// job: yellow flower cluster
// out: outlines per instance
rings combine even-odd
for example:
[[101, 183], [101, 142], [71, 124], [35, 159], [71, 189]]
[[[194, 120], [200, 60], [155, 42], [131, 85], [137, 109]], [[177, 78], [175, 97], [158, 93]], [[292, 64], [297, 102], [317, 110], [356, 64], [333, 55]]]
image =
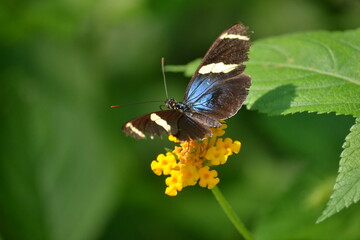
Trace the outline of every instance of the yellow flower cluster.
[[200, 141], [193, 140], [180, 142], [173, 136], [169, 136], [169, 140], [175, 142], [180, 143], [180, 146], [176, 146], [173, 151], [158, 155], [156, 160], [152, 161], [151, 168], [155, 174], [160, 175], [162, 174], [171, 176], [166, 178], [165, 182], [167, 186], [165, 193], [170, 196], [176, 196], [178, 191], [181, 191], [184, 187], [194, 185], [198, 182], [201, 187], [206, 187], [210, 190], [217, 185], [220, 180], [217, 176], [218, 175], [216, 170], [210, 170], [210, 167], [225, 164], [229, 155], [240, 152], [241, 143], [238, 141], [234, 141], [230, 138], [218, 138], [223, 135], [224, 135], [227, 125], [223, 123], [221, 127], [212, 129], [213, 135]]

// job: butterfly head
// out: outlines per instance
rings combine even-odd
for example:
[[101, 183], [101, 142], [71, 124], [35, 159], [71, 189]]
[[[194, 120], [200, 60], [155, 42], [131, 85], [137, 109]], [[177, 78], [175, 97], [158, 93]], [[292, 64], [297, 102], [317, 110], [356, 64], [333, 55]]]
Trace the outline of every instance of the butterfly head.
[[179, 102], [172, 98], [170, 98], [165, 102], [165, 106], [170, 109], [177, 110], [179, 110], [183, 112], [186, 111], [190, 110], [188, 106], [185, 104], [181, 102]]
[[178, 103], [175, 99], [171, 98], [170, 98], [168, 99], [167, 99], [165, 103], [165, 107], [169, 108], [170, 109], [175, 109], [176, 111]]

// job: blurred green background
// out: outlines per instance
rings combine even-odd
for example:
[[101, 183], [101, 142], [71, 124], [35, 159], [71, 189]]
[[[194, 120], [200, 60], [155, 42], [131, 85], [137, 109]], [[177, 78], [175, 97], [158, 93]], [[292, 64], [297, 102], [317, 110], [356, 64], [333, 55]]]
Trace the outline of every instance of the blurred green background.
[[[75, 239], [240, 239], [239, 235], [221, 210], [210, 191], [199, 187], [187, 187], [176, 197], [165, 196], [164, 178], [151, 173], [150, 162], [167, 147], [173, 147], [169, 141], [160, 139], [139, 141], [125, 136], [120, 129], [122, 124], [132, 118], [158, 109], [158, 104], [135, 105], [118, 109], [109, 109], [110, 105], [152, 100], [165, 100], [159, 59], [164, 56], [167, 64], [185, 64], [203, 55], [218, 35], [231, 24], [241, 21], [253, 31], [253, 40], [286, 33], [311, 30], [344, 30], [359, 27], [360, 3], [352, 0], [264, 0], [240, 1], [230, 0], [216, 1], [194, 0], [190, 1], [110, 0], [97, 1], [87, 0], [43, 0], [31, 1], [3, 0], [0, 4], [0, 129], [1, 133], [0, 158], [0, 239]], [[360, 239], [360, 206], [352, 206], [322, 223], [314, 225], [325, 206], [335, 181], [342, 143], [355, 119], [346, 116], [303, 114], [281, 117], [271, 117], [243, 108], [238, 115], [229, 120], [228, 135], [244, 144], [240, 154], [230, 158], [227, 164], [218, 168], [221, 181], [219, 187], [257, 239]], [[170, 96], [181, 99], [189, 79], [179, 74], [168, 73], [167, 77]]]

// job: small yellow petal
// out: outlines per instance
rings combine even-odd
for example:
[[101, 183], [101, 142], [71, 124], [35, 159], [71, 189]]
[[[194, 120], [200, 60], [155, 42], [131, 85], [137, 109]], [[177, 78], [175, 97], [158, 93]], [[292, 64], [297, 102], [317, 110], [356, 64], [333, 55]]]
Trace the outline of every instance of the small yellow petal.
[[183, 187], [195, 185], [199, 179], [198, 168], [192, 165], [184, 165], [180, 170], [182, 174], [183, 180]]
[[180, 142], [175, 136], [171, 135], [169, 135], [168, 138], [169, 141], [175, 142], [177, 142], [175, 143]]
[[158, 162], [154, 160], [153, 162], [152, 160], [151, 167], [152, 171], [157, 175], [160, 176], [162, 173], [163, 169], [159, 167], [159, 163]]
[[183, 187], [182, 184], [182, 174], [180, 171], [176, 170], [172, 170], [170, 174], [170, 177], [166, 178], [165, 182], [168, 187], [166, 188], [165, 193], [170, 196], [175, 196], [177, 195], [177, 191], [181, 191]]
[[234, 141], [234, 142], [231, 147], [231, 149], [234, 153], [238, 154], [241, 148], [241, 142], [239, 141]]
[[208, 166], [204, 167], [199, 170], [199, 176], [200, 180], [199, 181], [199, 185], [202, 187], [206, 187], [209, 189], [211, 189], [219, 183], [220, 179], [218, 178], [217, 177], [217, 172], [216, 170], [212, 170], [210, 171]]
[[176, 196], [178, 191], [177, 190], [176, 188], [172, 187], [167, 187], [165, 190], [165, 194], [169, 196]]
[[240, 151], [241, 143], [238, 141], [234, 141], [230, 138], [224, 138], [226, 139], [219, 138], [216, 143], [217, 148], [223, 148], [227, 149], [228, 153], [228, 155], [232, 155], [233, 153], [237, 153], [236, 154]]
[[226, 163], [228, 157], [228, 153], [227, 149], [215, 147], [211, 147], [207, 152], [205, 158], [211, 161], [211, 165], [218, 165]]
[[162, 175], [160, 174], [169, 175], [171, 170], [172, 170], [176, 167], [177, 163], [176, 164], [176, 159], [173, 154], [168, 152], [167, 154], [166, 152], [166, 156], [163, 154], [159, 154], [156, 161], [152, 161], [151, 166], [151, 168], [156, 175]]
[[221, 127], [219, 128], [212, 128], [213, 136], [213, 137], [217, 137], [221, 136], [225, 134], [225, 132]]
[[224, 129], [228, 128], [227, 127], [227, 124], [225, 122], [218, 128], [211, 128], [212, 131], [214, 136], [218, 137], [224, 135], [225, 133]]

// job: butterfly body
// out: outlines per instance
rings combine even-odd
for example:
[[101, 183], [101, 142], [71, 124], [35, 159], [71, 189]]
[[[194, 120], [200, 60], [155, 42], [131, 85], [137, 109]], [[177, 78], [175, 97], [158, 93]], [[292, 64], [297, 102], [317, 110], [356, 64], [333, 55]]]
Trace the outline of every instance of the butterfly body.
[[165, 103], [165, 107], [169, 108], [170, 109], [182, 111], [184, 112], [185, 111], [189, 111], [190, 109], [191, 108], [187, 105], [181, 102], [177, 102], [175, 99], [171, 98], [169, 98]]
[[213, 134], [209, 128], [221, 127], [219, 120], [224, 120], [236, 114], [241, 107], [247, 96], [251, 83], [251, 79], [247, 74], [243, 73], [245, 67], [242, 63], [248, 59], [248, 52], [250, 45], [247, 28], [240, 24], [235, 24], [220, 35], [210, 48], [197, 69], [186, 89], [183, 101], [179, 102], [172, 98], [167, 99], [165, 105], [169, 110], [158, 111], [141, 116], [130, 121], [125, 124], [122, 129], [126, 134], [138, 138], [145, 138], [145, 133], [148, 133], [151, 137], [165, 133], [173, 135], [182, 141], [202, 139]]

